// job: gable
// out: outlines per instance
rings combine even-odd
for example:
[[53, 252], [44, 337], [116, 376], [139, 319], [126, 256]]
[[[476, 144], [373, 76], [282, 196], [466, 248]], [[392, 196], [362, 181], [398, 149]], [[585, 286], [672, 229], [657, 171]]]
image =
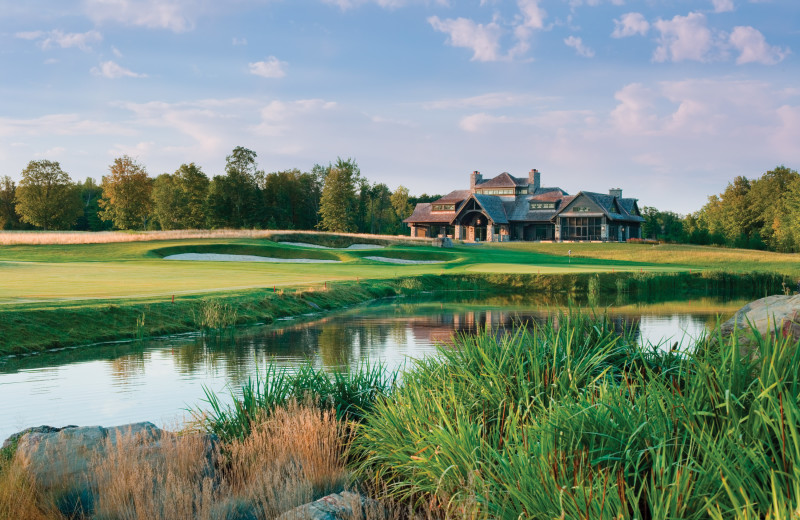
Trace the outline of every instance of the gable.
[[605, 214], [608, 212], [590, 197], [583, 193], [580, 193], [574, 197], [572, 201], [565, 205], [563, 209], [558, 214], [564, 215], [565, 213], [576, 214]]

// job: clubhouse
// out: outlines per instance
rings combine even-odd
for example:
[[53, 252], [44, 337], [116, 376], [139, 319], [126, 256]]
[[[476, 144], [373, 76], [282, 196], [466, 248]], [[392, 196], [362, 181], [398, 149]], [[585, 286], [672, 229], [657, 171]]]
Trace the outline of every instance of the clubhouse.
[[618, 188], [610, 189], [607, 194], [582, 191], [573, 196], [558, 187], [541, 187], [539, 170], [532, 169], [527, 178], [518, 178], [504, 172], [486, 181], [477, 170], [470, 175], [470, 190], [455, 190], [433, 202], [417, 204], [411, 216], [403, 221], [409, 225], [413, 237], [447, 237], [468, 241], [577, 241], [624, 242], [632, 238], [641, 238], [641, 225], [643, 221], [636, 198], [622, 198], [622, 190]]

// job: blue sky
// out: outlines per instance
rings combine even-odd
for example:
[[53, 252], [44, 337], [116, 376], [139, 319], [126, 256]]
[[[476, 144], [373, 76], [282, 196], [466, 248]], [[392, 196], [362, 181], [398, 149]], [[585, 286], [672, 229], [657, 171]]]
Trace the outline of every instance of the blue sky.
[[117, 155], [128, 154], [142, 162], [153, 177], [194, 161], [210, 176], [222, 173], [226, 154], [240, 144], [257, 152], [260, 167], [268, 172], [334, 161], [337, 156], [356, 158], [365, 177], [395, 187], [401, 183], [416, 194], [467, 188], [469, 173], [526, 175], [531, 168], [540, 169], [544, 185], [557, 185], [572, 193], [622, 187], [625, 195], [639, 198], [641, 204], [685, 213], [697, 210], [736, 175], [755, 177], [779, 164], [800, 169], [800, 24], [800, 2], [789, 0], [237, 0], [34, 0], [23, 2], [0, 1], [0, 173], [18, 180], [28, 160], [55, 159], [75, 179], [100, 178]]

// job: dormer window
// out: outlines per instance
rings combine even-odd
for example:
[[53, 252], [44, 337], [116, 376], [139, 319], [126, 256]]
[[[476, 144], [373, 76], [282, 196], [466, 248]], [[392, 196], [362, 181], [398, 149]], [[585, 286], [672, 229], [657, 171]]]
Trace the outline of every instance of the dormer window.
[[498, 189], [483, 189], [477, 190], [479, 194], [492, 195], [515, 195], [515, 188], [500, 188]]
[[551, 209], [555, 209], [555, 202], [547, 202], [531, 201], [530, 205], [530, 209], [532, 210]]
[[432, 210], [432, 211], [436, 212], [437, 211], [454, 211], [455, 209], [455, 205], [453, 204], [434, 204]]

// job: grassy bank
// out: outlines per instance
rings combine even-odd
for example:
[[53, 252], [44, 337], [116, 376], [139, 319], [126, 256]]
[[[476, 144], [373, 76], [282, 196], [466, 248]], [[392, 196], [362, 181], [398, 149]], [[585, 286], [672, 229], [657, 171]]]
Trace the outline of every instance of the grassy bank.
[[[472, 290], [492, 293], [609, 295], [621, 294], [645, 297], [662, 294], [712, 294], [755, 298], [794, 289], [800, 270], [795, 256], [759, 252], [757, 264], [752, 252], [706, 248], [628, 244], [538, 244], [524, 243], [464, 245], [444, 250], [396, 237], [287, 232], [243, 232], [223, 231], [136, 234], [0, 233], [0, 283], [0, 354], [18, 353], [118, 339], [126, 339], [273, 320], [281, 317], [337, 308], [385, 296], [435, 290]], [[336, 263], [299, 263], [168, 261], [163, 257], [179, 253], [214, 253], [248, 255], [285, 260], [332, 260]], [[428, 264], [392, 264], [374, 257], [406, 261], [436, 261]], [[371, 250], [347, 249], [350, 245], [367, 243], [384, 247]], [[310, 248], [302, 243], [336, 249]]]
[[204, 295], [181, 295], [174, 299], [154, 298], [19, 304], [0, 307], [0, 354], [17, 354], [114, 340], [139, 339], [167, 334], [200, 330], [217, 331], [240, 325], [271, 322], [279, 318], [337, 309], [376, 299], [400, 295], [411, 295], [429, 291], [455, 291], [490, 296], [503, 294], [574, 295], [584, 296], [591, 306], [594, 297], [617, 295], [634, 298], [704, 295], [756, 298], [781, 292], [787, 277], [766, 273], [743, 274], [708, 271], [691, 273], [580, 273], [568, 275], [482, 274], [472, 273], [418, 276], [377, 280], [325, 282], [311, 286], [250, 290]]

